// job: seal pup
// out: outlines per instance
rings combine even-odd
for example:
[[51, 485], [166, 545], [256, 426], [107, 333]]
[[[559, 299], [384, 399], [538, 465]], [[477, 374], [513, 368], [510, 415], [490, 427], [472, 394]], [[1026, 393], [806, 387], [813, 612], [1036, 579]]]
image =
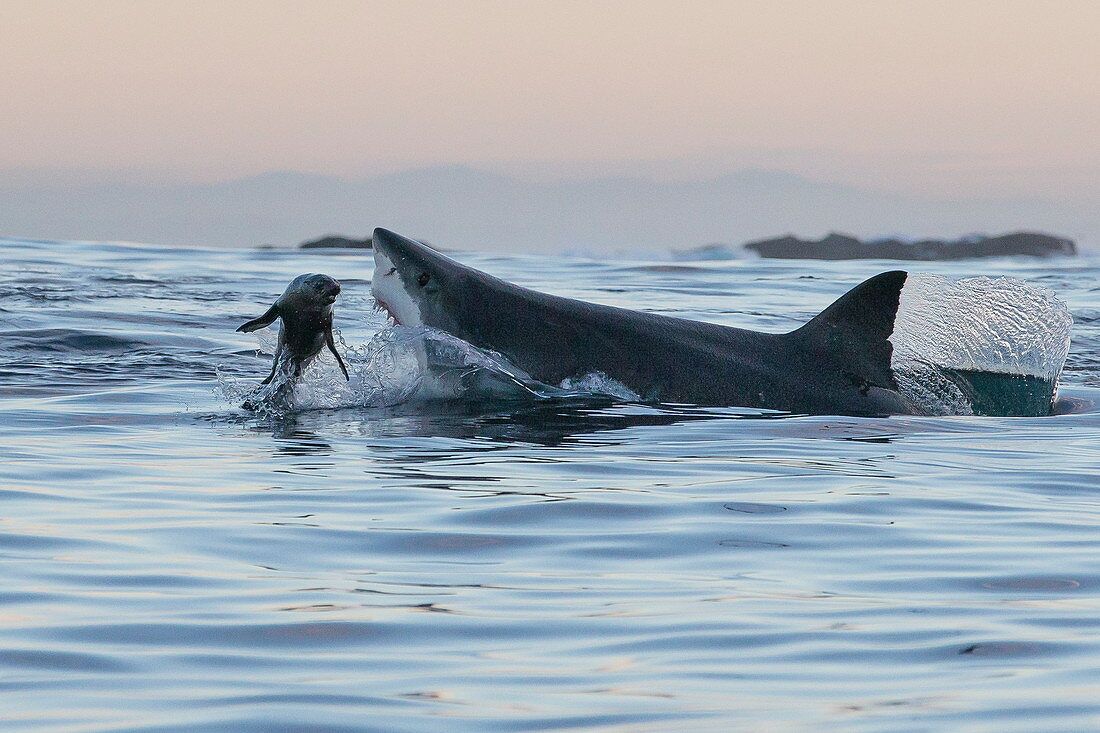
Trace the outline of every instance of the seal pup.
[[288, 378], [297, 378], [325, 346], [331, 351], [346, 379], [350, 380], [347, 369], [335, 346], [332, 332], [333, 304], [341, 290], [339, 282], [325, 274], [303, 274], [293, 279], [282, 294], [264, 314], [238, 327], [237, 332], [252, 332], [271, 325], [277, 318], [282, 320], [271, 372], [261, 384], [270, 384], [281, 366]]
[[418, 242], [379, 227], [373, 234], [375, 269], [371, 288], [376, 301], [398, 324], [428, 326], [450, 333], [480, 348], [495, 351], [535, 379], [551, 385], [599, 371], [619, 381], [647, 401], [784, 410], [797, 413], [864, 415], [911, 414], [920, 412], [901, 395], [890, 365], [892, 346], [889, 340], [906, 275], [902, 270], [883, 273], [861, 283], [799, 329], [783, 334], [765, 333], [613, 307], [543, 293], [524, 288], [463, 265]]

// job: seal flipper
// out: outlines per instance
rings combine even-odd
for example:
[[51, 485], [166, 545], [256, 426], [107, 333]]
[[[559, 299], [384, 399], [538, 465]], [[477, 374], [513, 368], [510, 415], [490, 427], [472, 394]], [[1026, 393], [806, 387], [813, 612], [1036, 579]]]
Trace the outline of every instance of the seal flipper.
[[264, 314], [238, 327], [235, 331], [249, 333], [271, 325], [280, 315], [277, 303], [273, 304]]
[[280, 338], [280, 342], [273, 357], [271, 371], [267, 377], [261, 382], [261, 385], [267, 385], [273, 380], [279, 365], [283, 347]]
[[[788, 335], [799, 344], [799, 353], [821, 376], [830, 403], [844, 402], [856, 412], [912, 412], [898, 391], [898, 385], [891, 366], [893, 347], [889, 339], [893, 332], [902, 288], [906, 282], [907, 272], [891, 271], [870, 278], [848, 292], [802, 327]], [[843, 393], [851, 393], [850, 399], [840, 399]]]
[[345, 377], [346, 381], [350, 381], [350, 377], [347, 369], [340, 355], [337, 351], [334, 343], [334, 339], [332, 333], [331, 322], [325, 327], [325, 340], [328, 348], [334, 356]]

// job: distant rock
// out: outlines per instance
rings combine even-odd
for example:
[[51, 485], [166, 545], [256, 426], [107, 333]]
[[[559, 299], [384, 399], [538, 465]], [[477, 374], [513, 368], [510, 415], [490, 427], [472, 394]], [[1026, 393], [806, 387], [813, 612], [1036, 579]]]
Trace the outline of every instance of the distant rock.
[[859, 259], [886, 259], [931, 261], [1010, 256], [1050, 257], [1055, 256], [1076, 256], [1076, 247], [1072, 240], [1034, 232], [1018, 232], [993, 237], [975, 236], [952, 240], [930, 239], [910, 242], [892, 238], [864, 241], [848, 235], [831, 233], [819, 241], [805, 240], [789, 235], [773, 239], [756, 241], [745, 244], [744, 249], [766, 258], [838, 260]]
[[337, 235], [329, 235], [315, 240], [304, 242], [300, 245], [301, 249], [342, 248], [365, 249], [370, 249], [372, 245], [370, 237], [360, 240]]

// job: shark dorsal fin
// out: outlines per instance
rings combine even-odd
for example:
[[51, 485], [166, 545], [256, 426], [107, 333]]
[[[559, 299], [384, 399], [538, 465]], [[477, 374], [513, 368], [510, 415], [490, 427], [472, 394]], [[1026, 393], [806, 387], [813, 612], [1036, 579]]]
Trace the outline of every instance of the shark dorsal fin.
[[890, 271], [868, 279], [845, 294], [792, 335], [802, 339], [819, 355], [842, 357], [852, 373], [870, 384], [893, 389], [897, 387], [890, 365], [893, 349], [889, 339], [893, 332], [902, 288], [908, 274], [903, 271]]

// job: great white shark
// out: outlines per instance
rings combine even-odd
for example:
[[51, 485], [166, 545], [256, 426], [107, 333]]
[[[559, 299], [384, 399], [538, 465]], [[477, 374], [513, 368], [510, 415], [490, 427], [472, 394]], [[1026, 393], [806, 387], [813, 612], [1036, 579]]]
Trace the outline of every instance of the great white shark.
[[[435, 327], [485, 350], [497, 352], [535, 379], [550, 385], [599, 371], [621, 382], [647, 401], [769, 409], [808, 414], [880, 415], [922, 414], [923, 410], [902, 395], [891, 362], [893, 348], [890, 340], [907, 272], [888, 271], [860, 283], [802, 326], [787, 333], [767, 333], [625, 309], [542, 293], [510, 283], [462, 264], [423, 244], [379, 227], [373, 235], [375, 267], [371, 290], [378, 304], [401, 325]], [[1054, 383], [1039, 383], [1014, 375], [957, 372], [949, 376], [978, 408], [985, 399], [991, 414], [1050, 414]]]

